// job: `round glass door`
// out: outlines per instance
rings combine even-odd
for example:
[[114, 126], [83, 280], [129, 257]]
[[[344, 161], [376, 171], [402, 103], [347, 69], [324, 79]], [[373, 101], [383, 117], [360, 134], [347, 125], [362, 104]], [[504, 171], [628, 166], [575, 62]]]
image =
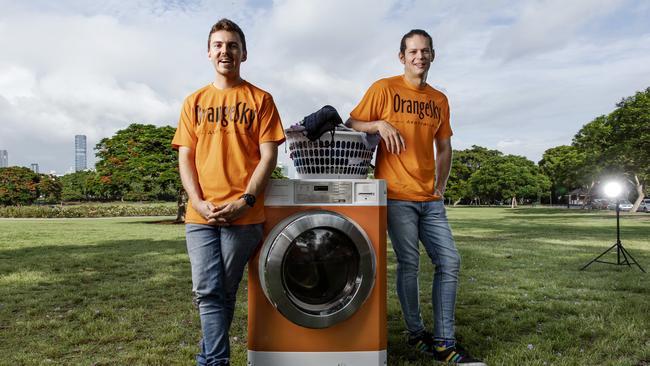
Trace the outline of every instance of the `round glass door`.
[[264, 244], [260, 258], [259, 271], [265, 293], [267, 297], [286, 318], [299, 325], [312, 328], [321, 328], [328, 327], [348, 318], [364, 303], [374, 286], [375, 266], [374, 252], [369, 240], [361, 228], [349, 219], [337, 213], [326, 211], [308, 211], [290, 217], [279, 224], [272, 230]]
[[285, 255], [282, 266], [283, 283], [291, 300], [307, 311], [311, 311], [316, 313], [345, 303], [345, 299], [352, 295], [351, 291], [355, 288], [359, 267], [359, 253], [351, 239], [337, 229], [325, 227], [318, 227], [305, 231], [292, 241]]

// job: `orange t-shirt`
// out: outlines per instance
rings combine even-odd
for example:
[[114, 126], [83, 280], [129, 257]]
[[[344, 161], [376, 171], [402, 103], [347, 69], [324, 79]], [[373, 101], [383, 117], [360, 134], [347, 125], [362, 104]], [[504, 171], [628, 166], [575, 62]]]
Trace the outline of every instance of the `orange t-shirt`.
[[352, 119], [365, 122], [380, 120], [385, 120], [398, 129], [405, 142], [406, 150], [397, 155], [388, 152], [384, 143], [380, 143], [376, 160], [375, 177], [387, 180], [388, 199], [415, 201], [429, 201], [441, 199], [435, 193], [435, 170], [434, 139], [439, 138], [449, 138], [452, 134], [449, 119], [449, 107], [447, 97], [441, 92], [428, 85], [421, 89], [411, 86], [401, 75], [379, 80], [370, 87], [358, 105], [350, 114]]
[[[187, 146], [195, 150], [195, 161], [200, 189], [204, 199], [216, 205], [236, 200], [244, 193], [253, 172], [261, 159], [260, 144], [267, 142], [276, 142], [280, 145], [285, 139], [284, 132], [278, 111], [270, 94], [245, 81], [236, 87], [220, 90], [210, 84], [189, 95], [184, 101], [177, 130], [171, 144], [177, 149], [181, 146]], [[242, 217], [233, 222], [233, 224], [251, 224], [265, 222], [263, 193], [257, 197], [256, 204]], [[187, 208], [186, 223], [208, 223], [189, 203]]]

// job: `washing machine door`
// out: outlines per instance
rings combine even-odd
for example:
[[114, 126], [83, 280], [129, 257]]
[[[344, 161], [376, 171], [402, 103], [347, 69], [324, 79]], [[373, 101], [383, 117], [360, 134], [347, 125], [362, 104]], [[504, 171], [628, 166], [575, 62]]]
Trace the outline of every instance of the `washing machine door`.
[[268, 300], [289, 320], [301, 326], [311, 328], [324, 328], [332, 326], [352, 316], [363, 304], [370, 294], [374, 285], [376, 266], [375, 254], [370, 240], [361, 227], [349, 218], [331, 211], [313, 210], [299, 213], [288, 217], [273, 228], [263, 245], [259, 261], [260, 282]]

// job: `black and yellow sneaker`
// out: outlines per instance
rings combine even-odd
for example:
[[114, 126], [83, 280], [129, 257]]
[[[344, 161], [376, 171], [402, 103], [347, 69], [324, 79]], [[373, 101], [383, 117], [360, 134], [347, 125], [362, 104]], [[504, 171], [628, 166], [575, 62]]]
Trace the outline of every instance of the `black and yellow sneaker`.
[[483, 362], [474, 358], [461, 346], [457, 343], [453, 345], [446, 347], [444, 345], [438, 346], [431, 333], [425, 331], [416, 335], [411, 335], [408, 337], [407, 344], [419, 351], [431, 355], [437, 361], [449, 364], [457, 364], [467, 366], [488, 366]]
[[454, 346], [443, 348], [445, 347], [434, 347], [434, 357], [437, 361], [444, 362], [451, 364], [459, 364], [467, 366], [487, 366], [487, 364], [479, 360], [472, 357], [463, 347], [456, 343]]
[[433, 355], [434, 343], [432, 334], [426, 331], [421, 332], [415, 335], [412, 334], [408, 336], [407, 343], [410, 346], [423, 353], [427, 353], [428, 354]]

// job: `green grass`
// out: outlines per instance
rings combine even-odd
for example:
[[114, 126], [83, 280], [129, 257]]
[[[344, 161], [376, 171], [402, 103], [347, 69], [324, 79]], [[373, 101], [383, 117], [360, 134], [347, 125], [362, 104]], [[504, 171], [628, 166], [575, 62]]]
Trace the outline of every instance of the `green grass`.
[[[198, 316], [191, 304], [191, 285], [189, 264], [185, 250], [183, 226], [159, 222], [160, 218], [0, 220], [0, 365], [191, 365], [200, 338]], [[574, 210], [479, 208], [449, 208], [449, 214], [459, 249], [463, 258], [457, 306], [457, 335], [471, 352], [483, 358], [491, 365], [650, 365], [650, 277], [637, 269], [596, 263], [584, 272], [577, 269], [615, 242], [615, 220], [611, 212], [588, 213]], [[432, 365], [429, 360], [405, 348], [400, 310], [394, 291], [394, 257], [389, 249], [389, 365]], [[622, 216], [622, 240], [625, 246], [644, 267], [650, 270], [650, 213]], [[231, 337], [233, 366], [246, 365], [246, 290], [243, 282]], [[426, 325], [431, 326], [430, 288], [433, 269], [425, 254], [422, 258], [421, 294]]]

